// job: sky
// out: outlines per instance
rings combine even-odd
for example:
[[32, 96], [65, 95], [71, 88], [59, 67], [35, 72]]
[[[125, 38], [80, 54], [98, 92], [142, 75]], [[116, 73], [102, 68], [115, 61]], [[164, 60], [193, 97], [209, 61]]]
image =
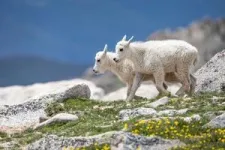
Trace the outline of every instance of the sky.
[[207, 17], [216, 18], [225, 17], [225, 0], [0, 0], [0, 58], [11, 56], [31, 55], [38, 56], [54, 60], [77, 64], [81, 63], [90, 64], [94, 62], [94, 57], [96, 52], [103, 49], [104, 45], [108, 44], [110, 50], [114, 51], [115, 45], [125, 34], [129, 37], [133, 35], [136, 40], [145, 40], [151, 33], [168, 28], [174, 29], [181, 26], [185, 27], [194, 21]]

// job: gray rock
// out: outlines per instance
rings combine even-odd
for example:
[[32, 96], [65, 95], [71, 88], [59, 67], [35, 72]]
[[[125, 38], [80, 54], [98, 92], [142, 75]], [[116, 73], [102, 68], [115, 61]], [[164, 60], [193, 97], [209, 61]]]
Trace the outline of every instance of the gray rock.
[[218, 128], [224, 128], [225, 126], [225, 113], [221, 114], [223, 115], [218, 116], [210, 121], [210, 122], [203, 126], [206, 126], [204, 127]]
[[84, 84], [80, 84], [80, 85], [73, 86], [73, 87], [68, 89], [68, 90], [65, 91], [64, 96], [63, 94], [64, 99], [73, 98], [80, 98], [78, 97], [85, 98], [90, 98], [91, 92], [88, 86]]
[[169, 98], [165, 96], [166, 97], [163, 97], [154, 102], [153, 102], [149, 104], [146, 105], [150, 107], [157, 108], [159, 106], [167, 104], [169, 102]]
[[34, 129], [40, 128], [51, 124], [53, 123], [60, 122], [66, 122], [78, 120], [78, 117], [75, 115], [65, 113], [62, 113], [58, 114], [47, 120], [35, 126]]
[[186, 113], [188, 113], [186, 112], [190, 109], [187, 108], [183, 108], [185, 109], [181, 109], [177, 111], [177, 114], [182, 115]]
[[196, 92], [203, 92], [220, 91], [224, 91], [224, 87], [223, 86], [225, 83], [225, 50], [222, 51], [218, 53], [212, 58], [202, 67], [194, 74], [197, 79]]
[[197, 121], [199, 121], [201, 118], [201, 116], [197, 114], [195, 114], [190, 117], [184, 117], [183, 119], [184, 121], [189, 123], [194, 120]]
[[8, 150], [13, 149], [13, 148], [17, 143], [18, 145], [18, 143], [14, 141], [12, 141], [8, 142], [0, 143], [0, 148], [2, 147], [5, 149], [3, 150]]
[[47, 105], [46, 104], [53, 102], [61, 102], [69, 98], [73, 98], [80, 97], [89, 98], [90, 96], [90, 90], [87, 85], [83, 84], [80, 84], [73, 86], [64, 91], [60, 93], [58, 93], [50, 94], [34, 98], [32, 98], [28, 101], [22, 104], [14, 105], [10, 106], [6, 105], [4, 107], [0, 108], [0, 125], [3, 126], [19, 128], [22, 127], [29, 127], [39, 122], [39, 120], [41, 116], [45, 116], [45, 114], [44, 110]]
[[158, 112], [157, 115], [160, 116], [164, 115], [169, 116], [182, 115], [186, 113], [187, 113], [188, 109], [186, 108], [184, 109], [177, 110], [173, 109], [163, 110]]
[[213, 96], [212, 99], [212, 104], [217, 104], [219, 98], [215, 96]]
[[39, 123], [43, 122], [49, 119], [49, 118], [46, 114], [42, 114], [44, 115], [40, 116], [39, 121]]
[[109, 132], [98, 135], [86, 137], [59, 137], [55, 135], [48, 135], [45, 137], [31, 144], [26, 147], [27, 150], [60, 150], [64, 147], [66, 147], [71, 146], [75, 148], [82, 147], [86, 147], [91, 145], [95, 143], [101, 144], [106, 143], [110, 143], [111, 137], [112, 137], [116, 134], [120, 134], [123, 132], [117, 132], [111, 131], [113, 132]]
[[178, 140], [166, 140], [162, 138], [156, 136], [148, 137], [138, 135], [134, 135], [130, 133], [124, 133], [126, 134], [121, 134], [113, 137], [117, 139], [117, 145], [113, 144], [111, 144], [111, 149], [116, 150], [135, 150], [139, 148], [142, 150], [167, 150], [175, 146], [181, 146], [186, 145]]
[[139, 116], [144, 116], [149, 115], [153, 116], [156, 115], [156, 110], [155, 110], [151, 108], [145, 108], [141, 107], [139, 108], [129, 109], [121, 110], [119, 113], [119, 118], [122, 120], [129, 120], [131, 118]]
[[211, 111], [209, 112], [208, 112], [204, 114], [203, 113], [203, 117], [205, 117], [211, 120], [217, 116], [223, 114], [225, 111], [214, 111], [216, 112]]
[[146, 137], [137, 135], [133, 135], [133, 134], [121, 131], [111, 131], [113, 132], [108, 132], [103, 134], [87, 137], [59, 137], [55, 135], [49, 135], [31, 144], [26, 147], [27, 150], [46, 150], [44, 149], [53, 150], [60, 150], [64, 147], [69, 147], [69, 146], [74, 148], [85, 147], [92, 145], [95, 143], [102, 144], [109, 144], [111, 149], [114, 150], [134, 150], [138, 148], [139, 147], [143, 150], [166, 150], [172, 147], [177, 146], [182, 146], [185, 144], [177, 140], [166, 140], [162, 138], [154, 136], [152, 137]]
[[169, 116], [174, 116], [175, 115], [177, 111], [174, 109], [170, 109], [166, 110], [163, 110], [158, 112], [157, 115], [160, 116], [164, 116], [162, 115]]
[[43, 109], [38, 109], [38, 110], [23, 112], [17, 113], [14, 115], [12, 115], [0, 116], [0, 126], [5, 127], [6, 130], [2, 132], [8, 132], [7, 130], [13, 131], [15, 128], [15, 131], [23, 130], [30, 127], [39, 122], [39, 118], [45, 113]]

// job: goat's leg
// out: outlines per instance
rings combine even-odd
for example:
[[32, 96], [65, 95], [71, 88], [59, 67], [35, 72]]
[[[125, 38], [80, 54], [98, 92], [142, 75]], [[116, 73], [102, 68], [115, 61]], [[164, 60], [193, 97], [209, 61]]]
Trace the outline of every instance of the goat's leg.
[[135, 75], [133, 82], [132, 87], [130, 91], [130, 93], [126, 100], [129, 101], [133, 99], [137, 90], [141, 83], [141, 81], [142, 81], [144, 76], [143, 75], [143, 74], [136, 72]]
[[156, 88], [159, 92], [160, 95], [169, 95], [170, 92], [166, 90], [165, 86], [165, 84], [167, 88], [167, 86], [164, 81], [165, 81], [164, 72], [165, 71], [158, 71], [154, 73], [153, 74], [153, 75], [155, 79]]
[[196, 79], [191, 73], [190, 75], [190, 83], [191, 81], [190, 90], [190, 95], [192, 95], [195, 91], [196, 83]]
[[[128, 83], [130, 84], [127, 84], [127, 95], [126, 100], [130, 94], [131, 89], [132, 87], [132, 83]], [[142, 99], [143, 97], [135, 95], [134, 94], [134, 99]]]
[[165, 83], [166, 82], [163, 82], [163, 86], [167, 91], [168, 87]]
[[[167, 84], [164, 82], [163, 81], [163, 86], [167, 91], [168, 88]], [[153, 80], [154, 85], [155, 84], [155, 80]]]
[[184, 67], [184, 66], [180, 67], [177, 67], [177, 72], [175, 74], [180, 81], [182, 85], [182, 86], [176, 93], [176, 95], [181, 96], [185, 94], [185, 92], [188, 93], [190, 92], [190, 77], [189, 70], [188, 66]]
[[132, 87], [132, 83], [127, 83], [127, 97], [126, 97], [127, 99], [130, 94], [131, 89]]

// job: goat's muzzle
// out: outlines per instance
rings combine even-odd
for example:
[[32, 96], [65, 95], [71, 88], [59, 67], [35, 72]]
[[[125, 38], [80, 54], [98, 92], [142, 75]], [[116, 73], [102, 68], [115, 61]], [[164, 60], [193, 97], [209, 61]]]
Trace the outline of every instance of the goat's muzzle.
[[119, 62], [119, 59], [115, 58], [112, 59], [117, 63]]
[[93, 72], [97, 74], [98, 72], [98, 70], [97, 72], [94, 68], [93, 71]]

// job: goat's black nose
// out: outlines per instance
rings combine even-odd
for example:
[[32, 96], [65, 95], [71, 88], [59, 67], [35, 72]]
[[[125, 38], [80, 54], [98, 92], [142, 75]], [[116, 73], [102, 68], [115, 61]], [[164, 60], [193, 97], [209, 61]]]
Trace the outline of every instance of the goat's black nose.
[[117, 63], [118, 61], [119, 63], [119, 60], [115, 58], [112, 59]]
[[94, 68], [93, 71], [94, 73], [98, 73], [98, 70], [97, 72]]

